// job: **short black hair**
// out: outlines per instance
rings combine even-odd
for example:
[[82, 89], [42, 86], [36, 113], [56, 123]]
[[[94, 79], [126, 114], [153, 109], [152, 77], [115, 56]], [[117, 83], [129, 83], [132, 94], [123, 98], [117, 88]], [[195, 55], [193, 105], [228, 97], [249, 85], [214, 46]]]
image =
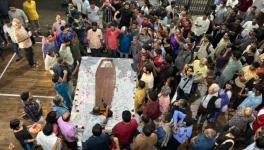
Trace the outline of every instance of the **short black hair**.
[[257, 84], [253, 86], [255, 87], [254, 88], [258, 91], [262, 93], [263, 93], [263, 89], [261, 85], [262, 84]]
[[141, 89], [145, 88], [145, 82], [141, 80], [139, 80], [138, 87], [142, 88]]
[[45, 32], [44, 32], [43, 36], [46, 37], [50, 36], [52, 34], [48, 31], [47, 31]]
[[14, 119], [10, 121], [10, 128], [14, 130], [19, 128], [20, 122], [20, 120], [18, 119]]
[[148, 124], [150, 120], [150, 117], [147, 115], [142, 115], [141, 117], [141, 121], [142, 121], [146, 124]]
[[152, 134], [152, 129], [151, 125], [147, 124], [145, 124], [142, 131], [143, 131], [144, 135], [148, 137]]
[[46, 122], [49, 123], [53, 124], [57, 123], [57, 113], [54, 111], [52, 111], [48, 113], [46, 118]]
[[60, 76], [56, 74], [55, 73], [52, 77], [52, 82], [56, 83], [60, 80], [59, 79]]
[[157, 49], [155, 50], [156, 54], [161, 55], [162, 54], [162, 50], [161, 49]]
[[238, 60], [241, 58], [241, 52], [240, 52], [236, 50], [234, 51], [232, 51], [233, 56]]
[[[144, 66], [146, 69], [146, 71], [151, 72], [153, 71], [153, 68], [151, 64], [147, 64]], [[147, 54], [147, 56], [148, 56], [148, 55]]]
[[264, 147], [264, 135], [260, 135], [256, 140], [256, 142], [255, 140], [257, 148], [263, 149]]
[[260, 66], [259, 62], [253, 62], [252, 66], [255, 68], [258, 68]]
[[62, 43], [66, 43], [71, 41], [65, 36], [64, 38], [63, 36]]
[[123, 121], [127, 123], [130, 122], [131, 118], [131, 114], [130, 111], [126, 110], [122, 112], [122, 117]]
[[95, 26], [97, 27], [97, 22], [91, 22], [93, 23], [90, 25]]
[[53, 128], [52, 124], [48, 123], [43, 127], [43, 131], [42, 129], [44, 135], [48, 136], [52, 134], [53, 132]]
[[65, 28], [65, 26], [61, 26], [60, 29], [62, 32]]
[[9, 24], [11, 22], [10, 19], [4, 19], [3, 22], [5, 24]]
[[241, 130], [235, 126], [232, 126], [229, 130], [230, 133], [236, 138], [240, 136]]
[[168, 55], [165, 56], [165, 61], [169, 64], [170, 64], [174, 61], [173, 60], [172, 56], [168, 54]]
[[171, 1], [171, 5], [176, 5], [176, 1], [172, 0], [174, 1]]
[[156, 101], [158, 99], [158, 95], [156, 91], [152, 90], [153, 91], [149, 91], [148, 95], [149, 97], [152, 101]]
[[101, 125], [97, 123], [97, 124], [94, 125], [92, 129], [92, 132], [94, 136], [100, 136], [102, 133], [102, 129]]
[[10, 2], [12, 3], [9, 3], [8, 7], [16, 7], [16, 6], [15, 2]]
[[20, 94], [20, 98], [24, 101], [27, 101], [29, 98], [29, 91], [24, 91]]
[[212, 36], [208, 34], [207, 35], [206, 33], [205, 38], [207, 38], [210, 43], [212, 40]]

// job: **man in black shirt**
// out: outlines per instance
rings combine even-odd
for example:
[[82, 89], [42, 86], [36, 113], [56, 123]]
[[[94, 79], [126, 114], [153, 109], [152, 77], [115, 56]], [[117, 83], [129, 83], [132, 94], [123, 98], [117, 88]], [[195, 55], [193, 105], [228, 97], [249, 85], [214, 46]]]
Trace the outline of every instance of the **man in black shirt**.
[[126, 26], [128, 29], [132, 21], [132, 11], [130, 9], [128, 1], [127, 3], [126, 1], [123, 8], [122, 8], [118, 11], [117, 11], [115, 15], [117, 15], [119, 12], [121, 15], [121, 20], [119, 26], [120, 29], [122, 26]]

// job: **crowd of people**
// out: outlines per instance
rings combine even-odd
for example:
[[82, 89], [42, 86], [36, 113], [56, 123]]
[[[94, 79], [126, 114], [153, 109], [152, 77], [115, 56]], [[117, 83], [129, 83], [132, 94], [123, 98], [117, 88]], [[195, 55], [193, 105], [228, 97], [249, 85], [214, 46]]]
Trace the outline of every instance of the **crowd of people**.
[[[51, 73], [52, 77], [53, 88], [57, 94], [52, 100], [52, 111], [44, 116], [41, 103], [33, 97], [29, 91], [22, 91], [21, 100], [25, 113], [22, 118], [31, 120], [35, 123], [30, 126], [25, 126], [21, 118], [10, 120], [10, 127], [23, 148], [29, 150], [41, 147], [45, 150], [71, 149], [75, 150], [81, 147], [85, 150], [95, 149], [102, 150], [112, 149], [151, 150], [159, 149], [170, 150], [182, 149], [205, 150], [227, 150], [235, 149], [258, 150], [264, 149], [264, 104], [263, 100], [264, 88], [264, 27], [264, 3], [258, 7], [253, 5], [253, 0], [215, 0], [211, 7], [200, 16], [194, 16], [189, 9], [188, 5], [180, 5], [179, 0], [133, 0], [129, 1], [117, 0], [63, 0], [62, 6], [65, 16], [56, 15], [52, 28], [42, 33], [36, 5], [39, 1], [29, 0], [24, 0], [22, 9], [17, 8], [15, 4], [9, 4], [8, 18], [2, 20], [3, 24], [3, 45], [11, 43], [17, 57], [16, 61], [21, 61], [23, 51], [30, 68], [36, 69], [38, 65], [34, 59], [33, 48], [35, 36], [43, 35], [42, 42], [42, 54], [46, 70]], [[130, 67], [138, 74], [134, 98], [134, 107], [130, 110], [124, 110], [122, 114], [122, 121], [116, 124], [111, 131], [104, 130], [104, 124], [95, 124], [89, 132], [93, 135], [84, 142], [77, 138], [77, 133], [82, 129], [71, 121], [71, 110], [73, 103], [75, 87], [73, 81], [77, 76], [82, 56], [120, 58], [132, 58], [133, 62]], [[94, 114], [104, 118], [106, 123], [112, 112], [110, 106], [106, 106], [105, 113], [101, 114], [99, 108], [95, 107], [93, 110]], [[198, 101], [198, 106], [194, 110], [190, 106]], [[206, 92], [202, 94], [201, 89], [206, 87]], [[9, 149], [15, 149], [11, 143]]]

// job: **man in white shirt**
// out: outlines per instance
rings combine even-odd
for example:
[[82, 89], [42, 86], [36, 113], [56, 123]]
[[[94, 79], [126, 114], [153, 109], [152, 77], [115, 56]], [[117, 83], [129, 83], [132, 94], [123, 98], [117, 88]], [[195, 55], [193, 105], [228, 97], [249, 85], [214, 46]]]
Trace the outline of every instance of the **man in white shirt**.
[[242, 31], [241, 35], [242, 37], [246, 37], [249, 33], [250, 31], [254, 29], [258, 29], [259, 27], [259, 26], [256, 21], [256, 19], [254, 19], [251, 21], [244, 22], [246, 23], [242, 26], [244, 30]]
[[91, 2], [90, 6], [87, 8], [88, 21], [91, 25], [92, 22], [96, 22], [99, 26], [100, 23], [99, 20], [99, 7], [96, 6], [94, 2]]
[[229, 7], [233, 8], [238, 4], [238, 0], [227, 0], [226, 5], [227, 6], [231, 6]]
[[[19, 50], [18, 43], [17, 45], [16, 40], [13, 33], [14, 29], [12, 26], [12, 22], [11, 24], [10, 20], [4, 20], [4, 24], [3, 29], [4, 33], [4, 37], [7, 42], [8, 46], [11, 43], [14, 50], [16, 54], [17, 59], [15, 60], [18, 61], [22, 58], [21, 57]], [[10, 38], [12, 40], [9, 40], [9, 36]]]
[[208, 31], [210, 24], [210, 20], [209, 22], [208, 15], [210, 14], [206, 14], [202, 16], [197, 18], [194, 24], [194, 27], [193, 31], [195, 35], [195, 39], [196, 43], [199, 43], [201, 38], [203, 35], [204, 34]]

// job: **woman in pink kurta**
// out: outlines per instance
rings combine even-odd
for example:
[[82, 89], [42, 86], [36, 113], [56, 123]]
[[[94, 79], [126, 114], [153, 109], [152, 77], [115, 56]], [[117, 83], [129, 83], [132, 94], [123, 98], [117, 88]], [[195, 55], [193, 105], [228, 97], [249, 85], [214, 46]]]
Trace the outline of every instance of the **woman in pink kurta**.
[[169, 96], [171, 92], [171, 89], [166, 85], [164, 85], [161, 90], [161, 91], [159, 95], [159, 100], [160, 110], [162, 114], [163, 114], [169, 111], [170, 100], [170, 96]]

